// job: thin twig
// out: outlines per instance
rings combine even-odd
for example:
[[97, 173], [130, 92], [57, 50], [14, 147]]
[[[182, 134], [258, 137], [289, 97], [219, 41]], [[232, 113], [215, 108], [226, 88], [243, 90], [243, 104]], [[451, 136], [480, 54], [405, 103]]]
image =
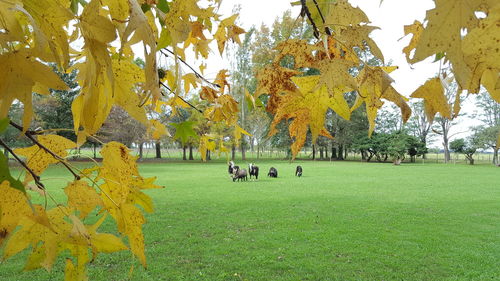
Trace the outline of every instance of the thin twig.
[[306, 4], [306, 0], [301, 0], [302, 10], [301, 9], [301, 14], [302, 16], [306, 15], [309, 20], [312, 26], [314, 31], [313, 33], [315, 37], [315, 38], [319, 39], [319, 31], [313, 19], [312, 20], [312, 16]]
[[0, 145], [1, 145], [11, 154], [12, 154], [15, 159], [30, 173], [34, 180], [36, 185], [41, 189], [45, 189], [44, 185], [40, 181], [40, 176], [37, 175], [32, 169], [28, 167], [26, 163], [18, 157], [10, 147], [0, 139]]
[[[199, 109], [195, 106], [193, 105], [189, 102], [184, 99], [180, 96], [178, 96], [176, 97], [180, 99], [189, 105], [191, 107], [201, 113], [203, 113], [203, 111]], [[162, 82], [159, 83], [169, 91], [174, 94], [175, 94], [169, 87]]]
[[[32, 134], [31, 131], [26, 131], [24, 134], [34, 143], [39, 147], [45, 151], [61, 163], [70, 171], [76, 180], [80, 180], [81, 178], [80, 176], [76, 174], [70, 166], [66, 163], [65, 159], [62, 158], [58, 155], [53, 152], [35, 139]], [[10, 124], [17, 129], [21, 131], [23, 131], [23, 127], [17, 124], [10, 120]]]
[[167, 56], [169, 56], [162, 51], [164, 50], [168, 52], [173, 55], [185, 65], [191, 69], [196, 76], [197, 77], [201, 79], [205, 82], [209, 84], [218, 88], [222, 87], [221, 86], [212, 82], [209, 81], [205, 78], [199, 73], [190, 65], [172, 51], [166, 48], [165, 48], [162, 50], [159, 51], [164, 55]]
[[[322, 20], [323, 24], [326, 24], [326, 22], [322, 13], [316, 0], [313, 0], [314, 3]], [[331, 33], [330, 29], [326, 26], [324, 27], [326, 35], [331, 35]]]

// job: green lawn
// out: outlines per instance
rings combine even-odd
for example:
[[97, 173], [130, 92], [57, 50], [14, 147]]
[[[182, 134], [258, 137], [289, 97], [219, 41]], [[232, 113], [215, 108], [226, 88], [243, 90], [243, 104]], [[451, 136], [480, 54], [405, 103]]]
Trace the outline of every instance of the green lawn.
[[[152, 163], [140, 165], [143, 176], [158, 176], [158, 183], [165, 185], [165, 189], [147, 191], [155, 200], [156, 212], [147, 216], [148, 222], [144, 229], [147, 247], [148, 269], [142, 269], [129, 253], [101, 254], [88, 269], [91, 280], [500, 280], [500, 169], [489, 165], [405, 164], [401, 166], [386, 164], [350, 162], [292, 162], [259, 162], [262, 178], [256, 182], [232, 183], [227, 174], [227, 166], [223, 163]], [[63, 258], [50, 274], [43, 271], [21, 272], [25, 257], [21, 255], [0, 264], [0, 280], [62, 280]], [[53, 183], [47, 183], [57, 198], [61, 198], [64, 172], [59, 168], [51, 168], [45, 176]], [[279, 178], [272, 179], [265, 176], [271, 165], [279, 170]], [[304, 175], [301, 179], [293, 176], [297, 163], [304, 167]], [[129, 273], [133, 264], [134, 269], [130, 278]]]

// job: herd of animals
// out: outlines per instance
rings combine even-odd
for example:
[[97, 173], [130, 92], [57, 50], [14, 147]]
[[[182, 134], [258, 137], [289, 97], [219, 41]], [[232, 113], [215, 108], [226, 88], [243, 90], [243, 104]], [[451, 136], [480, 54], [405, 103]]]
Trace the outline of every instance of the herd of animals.
[[[238, 166], [232, 161], [229, 162], [228, 172], [234, 182], [237, 181], [248, 181], [248, 174], [252, 180], [252, 175], [257, 181], [259, 174], [259, 167], [252, 163], [249, 164], [248, 171], [245, 169]], [[278, 178], [278, 173], [277, 168], [271, 167], [268, 172], [267, 176], [273, 178]], [[299, 164], [296, 168], [295, 176], [301, 177], [303, 169]]]

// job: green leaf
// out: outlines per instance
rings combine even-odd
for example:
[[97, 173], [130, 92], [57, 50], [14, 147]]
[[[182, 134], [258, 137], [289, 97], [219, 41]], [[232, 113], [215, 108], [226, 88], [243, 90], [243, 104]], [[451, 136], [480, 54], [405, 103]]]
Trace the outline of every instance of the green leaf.
[[10, 182], [11, 187], [12, 187], [19, 190], [24, 193], [26, 193], [24, 185], [18, 180], [12, 177], [9, 170], [8, 164], [8, 160], [4, 154], [0, 152], [0, 183], [6, 180]]
[[445, 55], [443, 52], [439, 52], [441, 53], [437, 53], [435, 56], [434, 62], [436, 62], [442, 59]]
[[159, 38], [157, 46], [157, 50], [163, 49], [164, 48], [170, 45], [172, 42], [171, 36], [169, 31], [167, 28], [163, 28], [160, 34], [160, 38]]
[[141, 7], [142, 11], [145, 13], [151, 9], [151, 6], [147, 4], [142, 4]]
[[174, 139], [180, 139], [183, 146], [189, 139], [190, 138], [196, 138], [197, 136], [196, 132], [194, 131], [193, 126], [195, 122], [191, 121], [184, 121], [186, 122], [178, 123], [170, 123], [176, 130], [174, 137]]
[[159, 0], [157, 4], [157, 8], [161, 11], [165, 13], [168, 13], [170, 9], [169, 8], [168, 2], [165, 0]]
[[6, 118], [0, 119], [0, 134], [4, 132], [7, 128], [9, 124], [10, 120], [7, 116]]

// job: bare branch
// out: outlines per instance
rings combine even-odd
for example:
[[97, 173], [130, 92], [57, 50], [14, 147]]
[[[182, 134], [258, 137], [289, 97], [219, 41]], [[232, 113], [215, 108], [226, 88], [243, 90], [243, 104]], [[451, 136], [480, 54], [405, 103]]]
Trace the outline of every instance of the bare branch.
[[[176, 96], [179, 98], [184, 102], [188, 104], [191, 107], [201, 113], [202, 113], [204, 112], [196, 107], [197, 106], [192, 105], [192, 104], [181, 97], [180, 96]], [[175, 93], [166, 85], [162, 82], [160, 82], [161, 85], [167, 89], [167, 90], [175, 95]]]
[[[67, 164], [65, 159], [61, 158], [60, 156], [56, 154], [39, 142], [33, 136], [33, 132], [31, 131], [26, 131], [24, 134], [35, 144], [39, 147], [45, 151], [61, 163], [70, 171], [76, 180], [80, 180], [81, 178], [80, 176], [75, 173], [71, 167]], [[17, 129], [21, 131], [23, 131], [23, 127], [17, 124], [10, 120], [10, 124]]]
[[41, 189], [45, 189], [44, 185], [40, 181], [40, 176], [36, 174], [33, 170], [29, 168], [25, 162], [19, 158], [9, 146], [0, 139], [0, 145], [1, 145], [24, 167], [28, 173], [30, 173], [34, 180], [36, 185]]
[[172, 51], [166, 48], [163, 49], [159, 51], [163, 54], [163, 55], [168, 56], [168, 54], [166, 54], [162, 51], [164, 50], [175, 56], [179, 60], [185, 65], [191, 69], [196, 76], [197, 77], [201, 79], [205, 82], [215, 87], [220, 88], [221, 86], [217, 84], [213, 83], [209, 81], [205, 78], [199, 73], [190, 65]]

